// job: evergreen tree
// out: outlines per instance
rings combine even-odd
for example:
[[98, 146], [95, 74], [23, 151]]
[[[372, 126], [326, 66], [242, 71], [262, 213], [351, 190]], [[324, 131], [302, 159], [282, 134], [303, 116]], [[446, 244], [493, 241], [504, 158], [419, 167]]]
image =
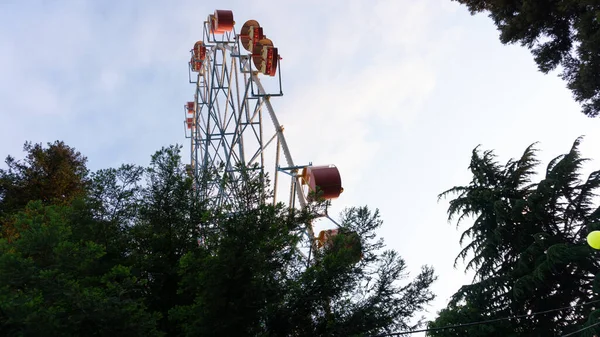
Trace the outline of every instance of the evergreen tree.
[[562, 78], [567, 81], [568, 86], [577, 101], [583, 104], [583, 113], [591, 118], [600, 115], [600, 56], [600, 4], [596, 1], [566, 0], [545, 0], [533, 1], [511, 0], [453, 0], [467, 6], [472, 14], [483, 12], [488, 12], [500, 32], [500, 41], [504, 44], [517, 42], [531, 50], [540, 71], [547, 73], [560, 66], [562, 70]]
[[[150, 165], [142, 176], [147, 180], [140, 192], [141, 202], [138, 206], [137, 216], [130, 231], [131, 239], [131, 256], [135, 268], [148, 285], [145, 296], [149, 309], [161, 313], [160, 329], [170, 335], [176, 335], [176, 327], [169, 317], [169, 310], [177, 305], [190, 303], [190, 297], [185, 294], [178, 294], [178, 289], [181, 278], [178, 272], [180, 259], [188, 252], [197, 249], [198, 244], [200, 219], [203, 213], [201, 206], [196, 203], [191, 179], [187, 176], [180, 155], [181, 146], [169, 146], [158, 151], [152, 156]], [[120, 205], [116, 209], [123, 210]]]
[[[63, 152], [32, 147], [26, 149], [35, 153], [23, 164], [9, 159], [9, 169], [1, 172], [2, 184], [3, 233], [0, 239], [0, 334], [11, 336], [143, 335], [153, 336], [238, 335], [261, 336], [358, 336], [419, 326], [420, 321], [416, 316], [434, 297], [429, 288], [435, 277], [431, 268], [425, 266], [413, 279], [408, 279], [405, 262], [395, 251], [387, 250], [373, 232], [383, 224], [378, 214], [365, 207], [348, 209], [343, 215], [339, 234], [310, 254], [314, 257], [310, 265], [297, 247], [308, 243], [304, 230], [323, 206], [319, 200], [301, 212], [268, 203], [267, 180], [252, 169], [242, 170], [241, 180], [223, 182], [234, 198], [234, 204], [217, 207], [211, 203], [202, 203], [196, 198], [202, 193], [186, 174], [178, 146], [166, 147], [156, 152], [147, 168], [130, 165], [88, 173], [82, 156], [60, 142], [55, 144]], [[52, 180], [60, 178], [67, 182], [52, 189]]]
[[14, 224], [10, 219], [9, 215], [25, 208], [29, 201], [39, 200], [46, 204], [58, 204], [67, 205], [77, 198], [84, 196], [89, 182], [88, 177], [88, 170], [86, 166], [87, 159], [74, 149], [57, 140], [46, 148], [39, 144], [25, 143], [24, 148], [27, 157], [22, 161], [17, 161], [12, 155], [6, 158], [7, 169], [0, 169], [0, 237], [5, 237], [10, 240], [14, 238], [16, 231]]
[[133, 165], [123, 165], [116, 169], [111, 168], [99, 170], [91, 174], [89, 187], [86, 198], [73, 201], [73, 223], [78, 224], [73, 229], [73, 234], [80, 238], [94, 242], [104, 248], [105, 252], [98, 266], [107, 271], [115, 265], [122, 265], [133, 267], [136, 277], [141, 277], [140, 269], [135, 266], [134, 256], [133, 229], [139, 218], [140, 209], [143, 202], [143, 194], [144, 188], [142, 180], [145, 168]]
[[254, 197], [247, 196], [233, 209], [241, 209], [254, 199], [255, 206], [236, 213], [214, 213], [204, 220], [217, 225], [218, 231], [211, 232], [200, 247], [187, 253], [180, 261], [182, 280], [180, 292], [193, 297], [193, 304], [175, 307], [170, 314], [179, 321], [186, 336], [220, 336], [224, 335], [265, 336], [361, 336], [387, 331], [416, 328], [420, 322], [413, 322], [414, 315], [423, 309], [434, 297], [429, 288], [435, 279], [432, 268], [426, 267], [411, 281], [407, 281], [406, 264], [395, 251], [385, 250], [382, 240], [376, 240], [374, 232], [382, 223], [378, 213], [365, 207], [348, 209], [343, 215], [339, 236], [334, 237], [333, 243], [314, 252], [314, 262], [306, 267], [305, 259], [295, 247], [301, 242], [305, 224], [315, 218], [312, 212], [295, 213], [280, 204], [272, 205], [261, 203], [260, 189], [251, 188], [263, 184], [259, 177], [247, 176], [252, 180], [242, 184], [244, 191], [256, 191]]
[[14, 215], [15, 227], [20, 233], [12, 242], [0, 237], [0, 335], [7, 336], [161, 336], [155, 328], [157, 317], [148, 313], [139, 294], [142, 284], [141, 280], [131, 275], [130, 268], [115, 264], [106, 272], [100, 273], [97, 265], [104, 254], [103, 247], [91, 241], [82, 240], [73, 235], [71, 219], [72, 208], [65, 206], [44, 206], [40, 201], [29, 203], [25, 210]]
[[[457, 259], [470, 258], [466, 266], [476, 271], [473, 284], [464, 286], [455, 294], [449, 306], [430, 327], [439, 327], [448, 323], [461, 324], [467, 319], [484, 320], [532, 313], [584, 303], [594, 299], [593, 278], [599, 271], [598, 254], [585, 244], [585, 237], [589, 231], [600, 228], [600, 211], [595, 193], [600, 186], [600, 171], [592, 172], [586, 180], [580, 180], [580, 171], [584, 161], [578, 149], [581, 139], [577, 139], [568, 153], [552, 160], [547, 167], [544, 179], [533, 185], [530, 180], [536, 166], [535, 150], [530, 145], [519, 160], [499, 166], [490, 150], [481, 155], [475, 148], [470, 167], [474, 177], [470, 185], [454, 188], [442, 194], [458, 193], [457, 197], [451, 200], [449, 210], [450, 219], [459, 215], [459, 221], [469, 217], [475, 217], [473, 225], [463, 232], [462, 240], [471, 239]], [[572, 309], [539, 315], [512, 321], [507, 332], [505, 323], [491, 323], [486, 328], [496, 329], [506, 336], [545, 336], [571, 332], [580, 328], [588, 318], [591, 308], [583, 306]], [[454, 336], [451, 331], [441, 330], [430, 333], [431, 336]], [[471, 327], [461, 332], [474, 333], [483, 327]], [[450, 318], [459, 320], [451, 323]]]
[[25, 143], [24, 148], [27, 157], [22, 161], [16, 161], [13, 156], [8, 156], [5, 162], [9, 169], [0, 169], [0, 215], [23, 209], [30, 200], [40, 200], [47, 204], [67, 204], [75, 198], [84, 195], [87, 189], [88, 177], [88, 170], [86, 166], [87, 158], [77, 151], [60, 141], [56, 141], [45, 148], [40, 144]]

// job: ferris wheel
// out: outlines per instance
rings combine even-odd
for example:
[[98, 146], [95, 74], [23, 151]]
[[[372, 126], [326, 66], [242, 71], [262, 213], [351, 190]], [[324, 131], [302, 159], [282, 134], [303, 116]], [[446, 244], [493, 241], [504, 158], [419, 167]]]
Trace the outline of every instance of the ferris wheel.
[[[216, 10], [203, 24], [202, 39], [194, 43], [189, 64], [189, 82], [195, 85], [194, 99], [184, 105], [186, 138], [190, 140], [190, 163], [187, 167], [188, 174], [193, 177], [198, 199], [217, 207], [228, 206], [234, 204], [236, 189], [229, 188], [242, 180], [244, 170], [251, 169], [268, 176], [272, 183], [272, 202], [287, 201], [289, 207], [304, 208], [312, 201], [311, 196], [318, 191], [320, 197], [326, 200], [336, 199], [343, 191], [340, 173], [335, 165], [299, 165], [294, 162], [281, 125], [271, 101], [283, 96], [279, 50], [265, 34], [266, 30], [255, 20], [247, 20], [237, 32], [232, 10]], [[306, 233], [311, 248], [324, 245], [326, 241], [337, 233], [337, 228], [323, 231], [316, 238], [312, 224], [307, 224]], [[335, 222], [326, 213], [322, 215]]]

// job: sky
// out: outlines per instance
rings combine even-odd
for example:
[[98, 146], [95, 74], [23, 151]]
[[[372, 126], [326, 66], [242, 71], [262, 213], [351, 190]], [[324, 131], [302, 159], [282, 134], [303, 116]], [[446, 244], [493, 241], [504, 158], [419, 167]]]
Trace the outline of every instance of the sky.
[[581, 148], [584, 156], [594, 159], [586, 167], [586, 173], [600, 167], [600, 120], [585, 117], [557, 72], [540, 74], [529, 51], [518, 45], [502, 45], [492, 21], [484, 14], [471, 16], [464, 6], [449, 0], [397, 0], [265, 1], [77, 1], [35, 1], [1, 0], [0, 9], [0, 157], [21, 156], [23, 143], [62, 140], [88, 157], [92, 171], [127, 163], [147, 165], [153, 152], [174, 143], [188, 145], [184, 137], [182, 105], [193, 97], [194, 87], [188, 83], [189, 50], [202, 35], [202, 22], [216, 9], [232, 9], [238, 25], [251, 18], [259, 21], [281, 52], [284, 96], [271, 100], [279, 120], [285, 127], [285, 136], [296, 163], [335, 164], [342, 174], [344, 192], [331, 209], [337, 213], [345, 207], [366, 205], [379, 209], [385, 225], [378, 231], [390, 248], [399, 251], [414, 275], [424, 263], [434, 267], [439, 278], [433, 288], [438, 297], [423, 315], [431, 319], [461, 285], [470, 281], [461, 264], [454, 268], [454, 259], [461, 248], [458, 242], [460, 231], [446, 219], [447, 201], [437, 201], [438, 194], [456, 185], [468, 184], [471, 177], [467, 169], [472, 149], [481, 144], [482, 149], [493, 149], [502, 163], [521, 154], [530, 143], [539, 142], [540, 172], [551, 158], [567, 152], [578, 135], [586, 135]]

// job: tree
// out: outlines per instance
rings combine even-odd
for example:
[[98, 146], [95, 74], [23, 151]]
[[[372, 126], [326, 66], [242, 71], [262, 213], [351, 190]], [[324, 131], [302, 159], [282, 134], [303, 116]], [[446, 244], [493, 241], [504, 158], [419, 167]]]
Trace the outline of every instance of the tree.
[[[335, 237], [337, 244], [312, 253], [318, 262], [307, 267], [303, 256], [295, 249], [304, 237], [304, 226], [315, 218], [313, 209], [321, 209], [319, 202], [300, 213], [280, 205], [269, 205], [264, 192], [268, 180], [251, 168], [241, 170], [240, 179], [222, 182], [234, 198], [234, 203], [215, 208], [213, 203], [199, 204], [191, 180], [187, 177], [179, 155], [180, 147], [169, 147], [158, 151], [152, 158], [151, 165], [146, 171], [147, 184], [141, 194], [142, 202], [132, 231], [134, 266], [149, 283], [145, 296], [150, 310], [162, 313], [163, 317], [158, 327], [170, 335], [272, 335], [356, 335], [393, 329], [415, 327], [412, 317], [434, 298], [429, 288], [435, 278], [431, 268], [426, 267], [411, 281], [406, 282], [406, 264], [394, 251], [377, 252], [385, 248], [382, 241], [373, 242], [374, 232], [382, 223], [377, 212], [373, 213], [366, 208], [351, 209], [345, 214], [342, 224], [345, 233]], [[356, 249], [347, 249], [349, 245], [356, 248], [357, 238], [363, 257], [357, 264]]]
[[590, 117], [597, 117], [600, 113], [600, 44], [600, 4], [595, 1], [567, 0], [524, 1], [519, 0], [453, 0], [467, 6], [472, 14], [487, 11], [500, 31], [500, 41], [504, 44], [517, 42], [531, 50], [540, 71], [547, 73], [561, 66], [562, 70], [562, 78], [567, 81], [568, 88], [572, 91], [576, 101], [583, 104], [583, 113]]
[[118, 168], [102, 169], [92, 173], [85, 198], [74, 200], [72, 204], [73, 210], [73, 223], [78, 224], [72, 228], [74, 235], [102, 246], [105, 252], [101, 260], [106, 271], [116, 264], [134, 266], [133, 255], [134, 250], [132, 230], [139, 219], [139, 215], [143, 202], [143, 195], [144, 187], [141, 181], [145, 172], [145, 168], [133, 165], [123, 165]]
[[0, 169], [0, 237], [5, 237], [13, 240], [15, 231], [14, 225], [6, 216], [12, 213], [24, 209], [28, 202], [34, 200], [39, 200], [47, 204], [61, 204], [66, 205], [85, 194], [88, 182], [87, 176], [88, 172], [86, 165], [87, 159], [74, 149], [59, 141], [48, 143], [48, 148], [43, 148], [41, 144], [25, 143], [24, 148], [26, 155], [24, 161], [18, 161], [9, 155], [6, 159], [7, 169]]
[[299, 257], [294, 248], [299, 238], [294, 232], [299, 226], [295, 219], [281, 205], [277, 207], [264, 205], [255, 209], [233, 214], [215, 214], [207, 221], [217, 223], [220, 230], [208, 232], [201, 246], [185, 254], [180, 262], [182, 280], [179, 292], [192, 297], [195, 302], [186, 306], [179, 306], [171, 311], [171, 315], [179, 321], [186, 336], [233, 336], [238, 335], [257, 336], [264, 332], [264, 325], [271, 324], [267, 317], [275, 315], [282, 302], [289, 296], [287, 292], [289, 278], [288, 271], [296, 269], [299, 263]]
[[15, 223], [20, 235], [10, 242], [0, 237], [0, 334], [6, 336], [161, 336], [155, 328], [157, 317], [146, 312], [143, 302], [139, 295], [142, 283], [138, 278], [132, 276], [128, 267], [115, 265], [105, 273], [98, 273], [97, 265], [104, 254], [102, 246], [90, 241], [81, 240], [73, 235], [70, 221], [72, 209], [67, 206], [45, 206], [39, 201], [28, 204], [25, 210], [15, 215]]
[[[600, 271], [598, 256], [584, 241], [588, 231], [600, 228], [600, 211], [595, 193], [600, 187], [600, 171], [592, 172], [586, 180], [580, 180], [580, 171], [585, 159], [581, 158], [578, 148], [581, 141], [579, 137], [568, 153], [549, 162], [544, 179], [533, 185], [530, 180], [538, 163], [532, 144], [518, 161], [511, 160], [505, 165], [498, 165], [491, 150], [481, 155], [477, 148], [473, 152], [470, 168], [474, 177], [468, 186], [455, 187], [443, 193], [441, 197], [454, 193], [459, 195], [450, 201], [449, 220], [458, 215], [458, 222], [470, 217], [474, 218], [473, 225], [463, 232], [461, 240], [471, 239], [456, 259], [469, 259], [467, 266], [475, 271], [474, 283], [462, 287], [454, 296], [449, 306], [431, 326], [439, 327], [457, 318], [454, 324], [468, 323], [464, 319], [485, 320], [544, 311], [584, 303], [596, 298], [593, 279]], [[581, 327], [588, 317], [589, 307], [579, 306], [571, 309], [523, 318], [510, 325], [512, 331], [504, 331], [501, 335], [524, 334], [531, 336], [545, 336], [571, 332]], [[441, 330], [430, 333], [433, 336], [453, 336], [450, 331]], [[499, 324], [488, 324], [492, 328], [498, 328]]]
[[[150, 165], [145, 171], [142, 177], [146, 179], [146, 185], [139, 191], [140, 202], [137, 206], [137, 212], [129, 232], [131, 236], [130, 248], [132, 262], [140, 277], [147, 281], [147, 287], [145, 295], [147, 305], [150, 310], [161, 313], [162, 318], [159, 322], [159, 328], [169, 335], [177, 335], [177, 328], [169, 316], [169, 310], [175, 306], [191, 303], [190, 297], [184, 294], [178, 294], [180, 280], [179, 267], [180, 259], [188, 252], [198, 248], [199, 226], [204, 208], [196, 202], [191, 180], [187, 175], [180, 154], [181, 146], [170, 146], [161, 149], [152, 156]], [[127, 203], [115, 206], [116, 213], [124, 211]], [[132, 182], [139, 176], [134, 175]], [[125, 224], [121, 218], [121, 225]]]
[[[292, 331], [282, 335], [325, 336], [361, 336], [401, 330], [412, 330], [421, 326], [422, 320], [411, 322], [420, 311], [435, 297], [429, 289], [436, 278], [431, 267], [423, 266], [420, 273], [407, 283], [406, 263], [395, 251], [386, 249], [382, 238], [376, 239], [375, 230], [383, 224], [378, 211], [370, 211], [367, 206], [346, 209], [342, 214], [340, 228], [344, 234], [336, 236], [333, 244], [321, 251], [317, 252], [316, 263], [305, 270], [295, 283], [287, 310], [283, 312]], [[363, 257], [356, 263], [354, 247], [347, 243], [354, 243], [354, 237], [350, 233], [358, 234]]]
[[9, 155], [6, 159], [8, 170], [0, 169], [0, 215], [24, 208], [30, 200], [40, 200], [46, 203], [60, 203], [67, 204], [75, 198], [84, 194], [87, 188], [87, 182], [88, 170], [86, 166], [87, 159], [74, 149], [59, 141], [47, 144], [47, 148], [42, 147], [42, 144], [25, 143], [24, 148], [26, 155], [24, 161], [18, 161]]
[[[471, 293], [469, 299], [461, 304], [452, 303], [446, 308], [440, 311], [435, 321], [429, 323], [428, 328], [427, 336], [456, 337], [470, 336], [471, 337], [487, 337], [492, 336], [515, 337], [521, 335], [515, 329], [516, 322], [512, 321], [500, 321], [483, 324], [460, 326], [458, 325], [493, 319], [488, 313], [482, 311], [482, 308], [487, 308], [485, 294], [475, 294]], [[458, 327], [447, 328], [451, 326], [456, 326]]]
[[[204, 191], [188, 177], [180, 156], [180, 146], [170, 146], [155, 152], [147, 169], [128, 164], [87, 174], [84, 160], [64, 171], [83, 174], [59, 176], [80, 177], [81, 185], [73, 184], [77, 188], [52, 190], [48, 175], [29, 172], [45, 172], [52, 156], [37, 152], [36, 160], [15, 164], [3, 173], [3, 197], [5, 230], [0, 239], [0, 334], [11, 336], [56, 335], [74, 336], [83, 334], [108, 335], [193, 336], [197, 335], [306, 336], [344, 335], [355, 336], [420, 326], [422, 319], [415, 317], [434, 297], [429, 288], [435, 279], [432, 268], [426, 266], [409, 280], [405, 262], [396, 252], [387, 249], [374, 232], [382, 223], [379, 214], [364, 207], [352, 208], [344, 212], [338, 234], [310, 253], [314, 258], [310, 264], [296, 247], [310, 244], [305, 228], [324, 207], [322, 200], [301, 211], [268, 203], [268, 180], [252, 168], [242, 170], [240, 179], [226, 180], [223, 186], [234, 196], [232, 204], [222, 205], [197, 200]], [[28, 186], [48, 186], [47, 192], [64, 191], [51, 198]]]
[[[424, 308], [434, 297], [429, 288], [435, 279], [432, 268], [426, 267], [411, 281], [407, 282], [406, 264], [395, 251], [385, 250], [382, 240], [375, 240], [374, 232], [382, 223], [378, 213], [365, 207], [348, 209], [343, 215], [340, 235], [334, 237], [334, 243], [315, 252], [315, 262], [306, 267], [305, 259], [295, 247], [301, 242], [305, 224], [315, 217], [310, 211], [297, 213], [283, 206], [260, 203], [262, 197], [259, 192], [248, 185], [261, 185], [262, 181], [245, 183], [244, 191], [257, 191], [253, 198], [246, 195], [234, 209], [245, 209], [234, 213], [212, 213], [205, 221], [216, 224], [219, 231], [211, 231], [199, 249], [189, 251], [180, 261], [182, 281], [180, 292], [193, 297], [193, 304], [178, 306], [171, 311], [170, 316], [179, 321], [185, 336], [210, 336], [233, 335], [266, 336], [359, 336], [400, 329], [409, 329], [420, 325], [411, 324], [415, 314]], [[356, 262], [356, 243], [360, 248], [363, 257]], [[253, 207], [248, 207], [250, 199], [258, 203]]]

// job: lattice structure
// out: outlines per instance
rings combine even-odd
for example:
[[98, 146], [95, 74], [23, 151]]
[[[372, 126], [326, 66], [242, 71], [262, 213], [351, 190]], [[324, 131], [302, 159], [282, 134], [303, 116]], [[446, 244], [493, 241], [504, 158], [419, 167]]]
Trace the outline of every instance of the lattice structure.
[[[308, 201], [308, 191], [320, 190], [325, 199], [336, 199], [343, 190], [339, 173], [335, 166], [296, 165], [293, 160], [280, 123], [270, 100], [283, 95], [281, 77], [279, 52], [271, 40], [267, 38], [258, 22], [254, 20], [247, 20], [238, 33], [235, 28], [233, 13], [227, 10], [217, 10], [204, 22], [202, 40], [196, 42], [192, 50], [189, 65], [189, 82], [195, 84], [194, 100], [187, 103], [184, 108], [185, 112], [186, 137], [190, 139], [191, 156], [188, 172], [194, 179], [198, 198], [217, 207], [232, 205], [236, 197], [236, 184], [241, 181], [242, 168], [250, 168], [268, 176], [272, 184], [273, 198], [267, 202], [277, 202], [280, 194], [284, 193], [290, 207], [305, 207]], [[312, 242], [316, 239], [311, 226], [307, 226], [307, 233]], [[281, 166], [281, 156], [286, 163]]]

